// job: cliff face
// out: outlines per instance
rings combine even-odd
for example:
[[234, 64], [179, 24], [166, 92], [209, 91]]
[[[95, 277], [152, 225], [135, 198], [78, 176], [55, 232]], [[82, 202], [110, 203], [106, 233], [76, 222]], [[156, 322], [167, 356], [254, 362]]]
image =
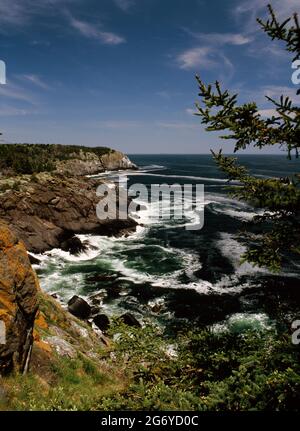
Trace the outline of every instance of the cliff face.
[[[86, 400], [93, 406], [99, 400], [99, 396], [112, 395], [124, 390], [126, 379], [119, 367], [114, 367], [107, 361], [102, 359], [111, 342], [101, 332], [96, 333], [88, 323], [79, 320], [67, 312], [51, 297], [41, 291], [35, 274], [32, 269], [24, 246], [4, 223], [0, 222], [0, 330], [0, 406], [0, 410], [60, 410], [73, 410], [75, 405], [80, 410], [86, 409]], [[29, 368], [31, 373], [25, 376]]]
[[137, 223], [133, 219], [121, 220], [101, 220], [97, 219], [96, 207], [100, 199], [96, 194], [97, 185], [102, 181], [89, 179], [84, 177], [68, 177], [42, 173], [34, 176], [34, 178], [24, 175], [16, 191], [12, 185], [0, 195], [0, 218], [6, 222], [14, 233], [24, 242], [28, 251], [40, 253], [50, 249], [60, 247], [62, 242], [69, 238], [75, 233], [91, 233], [107, 235], [119, 235], [135, 229]]
[[22, 372], [29, 360], [33, 341], [33, 329], [34, 321], [38, 306], [38, 302], [37, 297], [39, 289], [39, 284], [35, 274], [31, 267], [25, 247], [9, 229], [6, 225], [0, 222], [0, 316], [2, 331], [5, 326], [5, 340], [5, 344], [0, 344], [0, 375], [5, 374], [13, 369], [16, 369]]
[[56, 172], [64, 174], [79, 175], [87, 175], [102, 172], [107, 169], [134, 169], [137, 167], [122, 153], [106, 147], [93, 147], [69, 145], [47, 144], [1, 144], [0, 149], [0, 174], [8, 176], [12, 176], [22, 174], [30, 174], [44, 172]]
[[59, 161], [56, 164], [56, 170], [58, 173], [76, 175], [91, 175], [106, 171], [107, 170], [130, 169], [136, 169], [136, 165], [133, 164], [126, 155], [118, 151], [111, 150], [111, 151], [101, 156], [91, 152], [85, 152], [81, 151], [78, 153], [74, 154], [74, 158], [71, 158], [67, 160]]

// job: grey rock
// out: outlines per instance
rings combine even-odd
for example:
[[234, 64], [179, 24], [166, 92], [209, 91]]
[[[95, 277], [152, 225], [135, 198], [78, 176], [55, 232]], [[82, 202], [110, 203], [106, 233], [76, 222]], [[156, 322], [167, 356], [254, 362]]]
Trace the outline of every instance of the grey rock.
[[51, 337], [47, 337], [45, 340], [51, 347], [55, 349], [57, 353], [61, 356], [68, 357], [72, 359], [74, 359], [77, 355], [77, 353], [74, 347], [68, 342], [62, 338], [61, 338], [57, 336], [53, 336]]

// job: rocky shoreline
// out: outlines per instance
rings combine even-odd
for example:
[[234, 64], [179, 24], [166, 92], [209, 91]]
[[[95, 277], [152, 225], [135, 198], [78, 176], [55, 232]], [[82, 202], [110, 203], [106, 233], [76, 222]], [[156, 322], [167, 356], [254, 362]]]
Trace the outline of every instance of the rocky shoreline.
[[[137, 169], [124, 154], [114, 151], [110, 151], [100, 158], [96, 155], [88, 152], [77, 154], [76, 158], [58, 162], [55, 172], [37, 172], [33, 174], [0, 174], [0, 317], [5, 326], [6, 343], [0, 346], [0, 376], [15, 370], [25, 373], [28, 368], [33, 346], [41, 353], [49, 355], [51, 349], [64, 351], [65, 339], [55, 335], [51, 338], [59, 339], [59, 345], [53, 345], [42, 339], [37, 331], [50, 327], [46, 320], [53, 320], [53, 314], [40, 317], [39, 306], [40, 300], [54, 308], [68, 327], [74, 325], [71, 315], [46, 294], [41, 292], [38, 280], [30, 264], [39, 263], [30, 253], [42, 253], [57, 247], [75, 254], [84, 251], [89, 245], [80, 241], [75, 235], [92, 233], [97, 235], [116, 236], [125, 235], [136, 230], [137, 223], [132, 218], [100, 220], [97, 216], [96, 207], [101, 198], [96, 193], [97, 187], [107, 180], [89, 178], [85, 175], [106, 171], [104, 170]], [[73, 309], [69, 304], [69, 311], [74, 315], [85, 320], [92, 315], [89, 305], [79, 298], [73, 298]], [[96, 326], [104, 328], [106, 324], [100, 310], [93, 316]], [[86, 315], [82, 317], [78, 311], [78, 302], [86, 308]], [[124, 323], [137, 325], [130, 316], [124, 316]], [[54, 332], [61, 331], [54, 328]], [[94, 337], [91, 332], [90, 338]]]
[[[100, 199], [96, 194], [97, 187], [104, 180], [96, 180], [84, 177], [69, 177], [65, 175], [42, 173], [34, 176], [28, 176], [20, 178], [18, 189], [9, 189], [0, 195], [0, 219], [4, 220], [12, 230], [24, 243], [29, 252], [42, 253], [53, 248], [59, 248], [68, 249], [68, 242], [76, 233], [86, 234], [91, 233], [110, 236], [117, 235], [122, 235], [135, 230], [137, 223], [129, 217], [124, 220], [98, 220], [96, 212], [96, 206]], [[69, 246], [71, 251], [75, 242], [70, 241]]]
[[[80, 244], [78, 239], [74, 238], [74, 234], [86, 234], [90, 233], [109, 236], [122, 235], [134, 231], [137, 224], [133, 219], [99, 220], [96, 213], [96, 207], [100, 199], [96, 193], [97, 187], [106, 180], [89, 178], [86, 176], [109, 170], [138, 169], [123, 153], [111, 150], [105, 154], [100, 156], [96, 153], [81, 150], [77, 153], [69, 155], [69, 159], [56, 160], [55, 170], [48, 172], [36, 172], [32, 174], [0, 174], [0, 217], [23, 242], [29, 252], [42, 253], [53, 248], [60, 248], [75, 253], [83, 250], [85, 246]], [[59, 146], [59, 152], [63, 150]], [[57, 151], [56, 146], [53, 151]]]

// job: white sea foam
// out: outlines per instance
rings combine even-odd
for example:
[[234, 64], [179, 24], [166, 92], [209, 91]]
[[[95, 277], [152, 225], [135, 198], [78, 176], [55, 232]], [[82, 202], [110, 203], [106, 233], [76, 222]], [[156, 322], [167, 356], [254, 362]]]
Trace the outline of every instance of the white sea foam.
[[[150, 173], [139, 171], [135, 172], [130, 173], [130, 176], [139, 176], [141, 175], [146, 176], [150, 176], [155, 177], [184, 179], [200, 181], [204, 181], [222, 183], [228, 183], [228, 179], [217, 178], [205, 177], [198, 176], [184, 175], [174, 175], [160, 174]], [[238, 184], [240, 183], [236, 181], [232, 181], [229, 183], [234, 184]]]
[[215, 324], [211, 326], [211, 330], [215, 333], [226, 333], [230, 332], [235, 333], [241, 333], [246, 331], [250, 329], [254, 330], [263, 331], [269, 330], [273, 328], [273, 324], [268, 316], [264, 313], [235, 313], [223, 321]]
[[[142, 241], [148, 230], [155, 225], [165, 228], [182, 227], [190, 223], [197, 223], [199, 215], [193, 208], [185, 213], [185, 220], [180, 220], [171, 224], [167, 220], [157, 218], [159, 202], [150, 203], [135, 199], [136, 204], [142, 204], [142, 209], [130, 215], [144, 226], [138, 226], [136, 232], [127, 237], [118, 238], [92, 235], [77, 235], [82, 242], [87, 241], [91, 246], [88, 250], [77, 256], [72, 255], [59, 249], [55, 249], [40, 256], [36, 256], [41, 262], [42, 267], [53, 265], [53, 273], [41, 275], [42, 286], [48, 291], [54, 292], [63, 286], [63, 296], [67, 297], [79, 292], [84, 288], [84, 275], [80, 273], [70, 274], [66, 271], [62, 271], [68, 265], [93, 262], [97, 271], [97, 263], [106, 265], [120, 274], [121, 278], [137, 284], [146, 283], [163, 288], [172, 289], [182, 288], [196, 290], [199, 294], [224, 293], [237, 293], [248, 286], [237, 284], [237, 278], [239, 274], [253, 272], [254, 268], [249, 264], [240, 265], [239, 260], [245, 248], [231, 235], [222, 233], [218, 245], [225, 257], [231, 259], [236, 269], [236, 276], [224, 276], [220, 282], [213, 284], [207, 281], [197, 279], [193, 273], [201, 267], [198, 257], [194, 250], [185, 250], [154, 245], [167, 253], [173, 254], [181, 260], [183, 267], [171, 273], [160, 275], [146, 273], [142, 268], [139, 270], [128, 266], [127, 258], [122, 256], [123, 252], [148, 246], [137, 241]], [[245, 216], [248, 207], [245, 203], [236, 201], [227, 196], [211, 193], [205, 195], [205, 205], [221, 204], [225, 210], [233, 212], [233, 216]], [[179, 276], [184, 273], [191, 280], [187, 283], [181, 283]], [[175, 211], [179, 204], [175, 202]], [[189, 177], [199, 179], [203, 177]], [[198, 201], [196, 208], [200, 205]]]
[[262, 273], [268, 274], [269, 272], [268, 270], [263, 268], [255, 267], [251, 264], [247, 262], [241, 263], [241, 259], [246, 250], [246, 247], [238, 241], [236, 236], [228, 233], [222, 232], [220, 234], [220, 240], [217, 241], [217, 244], [221, 251], [224, 257], [230, 260], [234, 267], [237, 274], [241, 274]]
[[141, 166], [140, 169], [145, 172], [153, 170], [157, 170], [166, 169], [166, 167], [162, 165], [151, 164], [153, 165], [149, 165]]
[[215, 206], [211, 208], [211, 212], [230, 216], [231, 217], [239, 219], [244, 221], [248, 221], [252, 220], [254, 216], [255, 216], [259, 214], [256, 212], [252, 212], [242, 211], [240, 210], [222, 206], [223, 207], [217, 207]]

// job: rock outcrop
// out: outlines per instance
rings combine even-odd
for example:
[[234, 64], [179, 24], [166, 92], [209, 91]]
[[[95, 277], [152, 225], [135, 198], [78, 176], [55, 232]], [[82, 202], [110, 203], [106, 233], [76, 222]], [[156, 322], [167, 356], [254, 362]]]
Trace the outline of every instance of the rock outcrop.
[[74, 157], [67, 160], [59, 161], [56, 164], [56, 169], [57, 173], [83, 176], [84, 175], [91, 175], [103, 172], [109, 170], [137, 169], [136, 165], [130, 161], [128, 157], [124, 154], [118, 151], [112, 150], [107, 153], [100, 156], [92, 152], [81, 151], [75, 154], [74, 153]]
[[14, 369], [23, 372], [28, 365], [32, 348], [33, 338], [33, 330], [34, 322], [38, 306], [38, 298], [39, 284], [35, 273], [32, 269], [24, 244], [18, 240], [14, 233], [10, 230], [6, 224], [0, 222], [0, 318], [2, 330], [4, 331], [3, 338], [4, 344], [0, 344], [0, 375], [4, 375]]
[[94, 147], [71, 145], [47, 144], [1, 144], [0, 151], [0, 175], [12, 176], [20, 174], [28, 174], [44, 172], [54, 172], [63, 174], [78, 175], [84, 175], [95, 174], [107, 170], [130, 169], [136, 169], [136, 167], [128, 158], [125, 154], [107, 147]]
[[84, 177], [56, 175], [47, 173], [42, 173], [32, 176], [21, 176], [17, 187], [10, 187], [0, 194], [0, 218], [4, 220], [12, 230], [24, 243], [29, 252], [40, 253], [53, 248], [58, 248], [76, 233], [90, 233], [108, 235], [119, 235], [135, 230], [137, 223], [131, 219], [117, 219], [99, 220], [96, 211], [96, 207], [100, 199], [96, 194], [97, 187], [102, 181]]

